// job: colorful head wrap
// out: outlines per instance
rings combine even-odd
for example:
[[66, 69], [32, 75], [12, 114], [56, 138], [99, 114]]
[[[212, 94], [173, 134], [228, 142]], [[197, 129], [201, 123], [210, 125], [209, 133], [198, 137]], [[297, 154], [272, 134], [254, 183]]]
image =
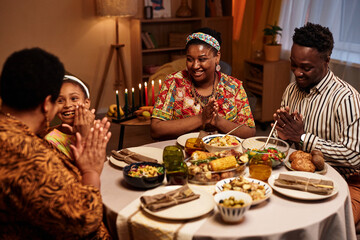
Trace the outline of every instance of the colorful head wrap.
[[218, 41], [213, 37], [210, 35], [200, 32], [195, 32], [197, 33], [193, 33], [188, 36], [186, 42], [187, 40], [187, 44], [190, 40], [197, 39], [198, 39], [205, 42], [213, 47], [218, 51], [220, 50], [220, 45]]
[[88, 89], [84, 83], [79, 79], [73, 76], [69, 75], [65, 75], [63, 79], [64, 80], [69, 80], [73, 81], [77, 83], [83, 88], [86, 93], [86, 98], [90, 98], [89, 90]]

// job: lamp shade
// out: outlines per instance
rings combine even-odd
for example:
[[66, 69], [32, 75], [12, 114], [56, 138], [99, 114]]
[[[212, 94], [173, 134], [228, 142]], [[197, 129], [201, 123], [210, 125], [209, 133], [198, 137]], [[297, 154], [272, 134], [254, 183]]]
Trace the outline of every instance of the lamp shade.
[[128, 17], [133, 16], [137, 14], [137, 0], [96, 0], [97, 15], [102, 16], [115, 16]]

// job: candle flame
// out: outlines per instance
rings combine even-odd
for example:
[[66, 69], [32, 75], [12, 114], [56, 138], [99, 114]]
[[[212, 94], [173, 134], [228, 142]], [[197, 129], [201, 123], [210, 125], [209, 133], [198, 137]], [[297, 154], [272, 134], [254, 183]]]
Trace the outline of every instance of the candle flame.
[[132, 92], [134, 92], [134, 88], [132, 88]]
[[118, 94], [118, 90], [116, 90], [116, 94]]
[[159, 84], [161, 84], [161, 79], [159, 79]]
[[145, 81], [144, 86], [147, 87], [147, 82], [146, 83]]
[[154, 85], [154, 80], [152, 80], [152, 85]]
[[139, 89], [141, 90], [141, 82], [139, 85]]
[[125, 93], [129, 92], [128, 91], [127, 87], [125, 90]]

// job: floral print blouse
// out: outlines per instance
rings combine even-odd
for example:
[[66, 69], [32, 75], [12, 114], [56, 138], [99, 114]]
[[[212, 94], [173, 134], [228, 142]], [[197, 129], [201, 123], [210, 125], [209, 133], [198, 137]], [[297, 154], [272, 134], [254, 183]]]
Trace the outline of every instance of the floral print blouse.
[[67, 157], [45, 140], [37, 136], [24, 124], [12, 118], [0, 118], [0, 227], [0, 239], [111, 239], [102, 221], [103, 207], [99, 189], [95, 187], [82, 185], [80, 171], [70, 162]]
[[[184, 70], [169, 75], [162, 86], [161, 90], [155, 104], [152, 117], [162, 120], [175, 120], [197, 115], [202, 112], [202, 107], [196, 100], [192, 93], [191, 86], [192, 83], [186, 70]], [[227, 75], [223, 73], [217, 72], [220, 80], [215, 90], [216, 94], [216, 98], [219, 105], [219, 115], [230, 121], [240, 124], [244, 123], [249, 127], [255, 127], [254, 121], [246, 94], [241, 81], [233, 77]]]

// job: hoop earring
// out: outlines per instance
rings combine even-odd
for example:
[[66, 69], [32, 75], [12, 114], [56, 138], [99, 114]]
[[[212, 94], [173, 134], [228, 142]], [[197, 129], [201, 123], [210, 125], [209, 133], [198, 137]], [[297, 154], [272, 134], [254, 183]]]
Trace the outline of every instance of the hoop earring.
[[220, 72], [221, 68], [220, 64], [217, 64], [215, 70], [218, 72]]

